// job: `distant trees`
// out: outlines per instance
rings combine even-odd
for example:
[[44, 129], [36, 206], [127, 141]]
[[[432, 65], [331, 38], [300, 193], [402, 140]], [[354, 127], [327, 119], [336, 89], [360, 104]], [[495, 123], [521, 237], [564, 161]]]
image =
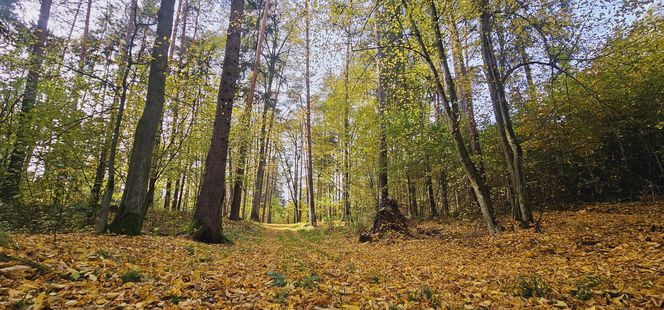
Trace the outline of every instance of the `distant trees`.
[[[313, 225], [341, 220], [352, 225], [366, 223], [387, 196], [400, 202], [411, 217], [483, 218], [489, 231], [498, 232], [497, 215], [510, 213], [524, 228], [532, 225], [533, 211], [583, 200], [654, 198], [664, 190], [661, 127], [662, 18], [658, 6], [610, 4], [610, 14], [595, 14], [590, 3], [538, 1], [529, 2], [400, 0], [396, 1], [231, 1], [231, 5], [187, 0], [156, 3], [87, 1], [56, 3], [40, 0], [38, 21], [34, 27], [16, 10], [35, 4], [21, 0], [0, 8], [0, 69], [0, 212], [0, 222], [19, 227], [56, 229], [63, 224], [89, 225], [98, 219], [97, 231], [134, 235], [153, 229], [153, 221], [192, 211], [193, 225], [180, 227], [192, 231], [194, 239], [206, 242], [223, 242], [222, 217], [267, 222], [308, 222]], [[227, 32], [209, 23], [220, 10], [230, 12]]]

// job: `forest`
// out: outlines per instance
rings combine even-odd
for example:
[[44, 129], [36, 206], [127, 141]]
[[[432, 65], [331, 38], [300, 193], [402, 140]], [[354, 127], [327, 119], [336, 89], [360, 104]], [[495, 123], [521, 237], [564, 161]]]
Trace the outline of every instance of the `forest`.
[[126, 308], [131, 309], [498, 309], [509, 308], [658, 309], [664, 307], [664, 2], [627, 0], [0, 0], [0, 309]]

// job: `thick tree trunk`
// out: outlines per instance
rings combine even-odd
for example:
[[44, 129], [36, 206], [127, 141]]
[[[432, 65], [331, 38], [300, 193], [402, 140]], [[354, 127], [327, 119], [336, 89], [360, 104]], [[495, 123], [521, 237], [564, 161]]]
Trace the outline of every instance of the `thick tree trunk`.
[[168, 40], [171, 34], [173, 20], [174, 0], [162, 0], [158, 15], [157, 33], [152, 53], [145, 107], [137, 125], [134, 141], [130, 158], [127, 179], [125, 186], [124, 199], [120, 206], [118, 213], [109, 227], [110, 232], [128, 235], [136, 235], [140, 234], [146, 210], [147, 191], [156, 138], [163, 111], [166, 74], [168, 73]]
[[515, 133], [513, 129], [503, 83], [493, 49], [491, 38], [492, 29], [491, 24], [491, 13], [488, 1], [484, 0], [480, 0], [480, 4], [482, 11], [480, 18], [480, 39], [483, 57], [492, 104], [495, 116], [501, 144], [514, 190], [514, 199], [517, 203], [520, 211], [520, 220], [525, 224], [532, 222], [532, 216], [530, 202], [528, 196], [523, 167], [522, 151]]
[[[266, 0], [260, 24], [260, 28], [257, 41], [254, 64], [249, 81], [249, 89], [247, 95], [247, 100], [244, 112], [241, 117], [240, 122], [241, 129], [240, 134], [238, 165], [236, 172], [233, 193], [233, 199], [231, 209], [231, 220], [239, 220], [238, 212], [242, 201], [242, 195], [245, 179], [245, 160], [250, 142], [249, 132], [250, 130], [256, 83], [261, 59], [267, 21], [267, 17], [270, 9], [270, 0]], [[258, 213], [252, 209], [251, 220], [258, 221]]]
[[39, 18], [33, 35], [35, 40], [32, 46], [28, 61], [28, 72], [25, 84], [25, 88], [21, 104], [21, 109], [18, 115], [18, 128], [12, 150], [6, 170], [0, 184], [0, 201], [8, 202], [15, 199], [19, 195], [21, 177], [26, 159], [30, 155], [27, 151], [30, 138], [28, 134], [31, 123], [31, 111], [36, 104], [37, 94], [45, 46], [48, 34], [48, 24], [51, 10], [52, 0], [41, 0]]
[[244, 14], [244, 0], [231, 0], [230, 18], [227, 35], [222, 75], [218, 94], [215, 118], [210, 147], [207, 155], [205, 168], [198, 198], [195, 206], [194, 217], [194, 240], [211, 243], [218, 243], [223, 241], [222, 228], [221, 204], [224, 199], [224, 190], [229, 139], [234, 95], [239, 72], [239, 61], [241, 37]]

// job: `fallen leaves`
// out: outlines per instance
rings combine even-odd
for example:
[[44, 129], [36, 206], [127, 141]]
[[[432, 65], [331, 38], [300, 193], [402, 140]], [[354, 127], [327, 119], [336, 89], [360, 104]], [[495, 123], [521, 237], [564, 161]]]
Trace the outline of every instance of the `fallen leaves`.
[[[240, 227], [225, 228], [230, 235], [235, 235], [236, 245], [204, 245], [183, 238], [150, 236], [126, 237], [80, 233], [60, 235], [56, 244], [48, 235], [17, 235], [13, 238], [17, 247], [0, 249], [0, 309], [22, 304], [35, 308], [179, 308], [259, 308], [382, 309], [394, 306], [405, 309], [447, 308], [481, 309], [494, 308], [658, 308], [664, 303], [664, 231], [650, 228], [664, 221], [664, 205], [630, 206], [629, 213], [608, 213], [595, 206], [576, 211], [547, 213], [543, 234], [521, 230], [489, 236], [472, 225], [460, 223], [439, 224], [432, 222], [420, 223], [418, 231], [428, 231], [420, 239], [360, 244], [342, 228], [297, 231]], [[541, 290], [528, 299], [510, 289], [523, 277], [527, 288]]]

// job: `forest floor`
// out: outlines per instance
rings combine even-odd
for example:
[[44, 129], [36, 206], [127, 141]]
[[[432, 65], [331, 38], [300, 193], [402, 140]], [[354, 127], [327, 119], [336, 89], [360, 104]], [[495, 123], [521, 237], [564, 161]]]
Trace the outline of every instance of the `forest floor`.
[[418, 238], [409, 240], [395, 238], [371, 244], [359, 243], [356, 234], [344, 227], [324, 227], [300, 230], [288, 225], [225, 224], [225, 232], [234, 245], [208, 245], [194, 242], [182, 237], [145, 236], [129, 237], [76, 233], [53, 235], [15, 234], [0, 247], [0, 308], [116, 308], [336, 308], [415, 309], [438, 308], [661, 308], [664, 303], [664, 202], [654, 204], [596, 204], [579, 207], [572, 211], [548, 212], [544, 214], [541, 234], [530, 230], [510, 229], [496, 235], [486, 235], [480, 223], [432, 221], [414, 223]]

